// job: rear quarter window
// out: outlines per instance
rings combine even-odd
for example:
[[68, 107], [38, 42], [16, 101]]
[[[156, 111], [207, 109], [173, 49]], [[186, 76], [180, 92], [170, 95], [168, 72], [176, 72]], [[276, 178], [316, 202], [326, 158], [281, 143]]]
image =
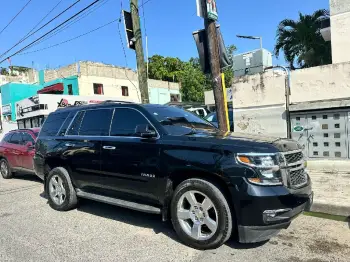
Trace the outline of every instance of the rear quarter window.
[[4, 142], [10, 143], [10, 140], [13, 134], [14, 133], [9, 133], [7, 134], [6, 134], [4, 138], [1, 140]]
[[51, 113], [46, 120], [41, 130], [40, 135], [41, 136], [56, 136], [59, 130], [69, 114], [69, 112], [57, 112], [59, 113], [54, 112], [56, 113]]

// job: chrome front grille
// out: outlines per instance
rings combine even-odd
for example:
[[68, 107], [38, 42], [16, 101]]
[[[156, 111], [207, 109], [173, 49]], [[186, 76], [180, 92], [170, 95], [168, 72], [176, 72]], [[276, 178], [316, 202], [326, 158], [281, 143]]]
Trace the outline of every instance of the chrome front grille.
[[286, 186], [290, 187], [291, 188], [299, 188], [307, 184], [307, 173], [306, 173], [304, 164], [305, 164], [304, 156], [301, 150], [296, 151], [286, 152], [282, 153], [282, 154], [285, 160], [286, 166], [286, 176], [287, 176], [284, 181], [285, 181]]
[[286, 160], [287, 164], [291, 164], [302, 161], [304, 157], [302, 152], [296, 152], [294, 153], [287, 153], [284, 155]]
[[302, 186], [306, 184], [307, 184], [307, 175], [304, 168], [300, 168], [296, 170], [293, 170], [293, 169], [289, 171], [289, 178], [291, 187], [297, 187], [297, 188]]

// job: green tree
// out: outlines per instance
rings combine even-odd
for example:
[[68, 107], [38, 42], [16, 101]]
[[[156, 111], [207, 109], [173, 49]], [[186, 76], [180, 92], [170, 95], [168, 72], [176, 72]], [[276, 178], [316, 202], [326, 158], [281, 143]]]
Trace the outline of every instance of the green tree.
[[6, 68], [0, 68], [0, 75], [8, 75], [9, 74]]
[[[190, 58], [188, 62], [181, 61], [179, 58], [165, 57], [159, 55], [155, 55], [149, 58], [149, 78], [159, 80], [180, 82], [181, 86], [182, 99], [186, 102], [204, 102], [204, 91], [212, 89], [212, 82], [211, 76], [204, 74], [201, 69], [199, 58]], [[231, 87], [233, 79], [233, 70], [231, 66], [224, 70], [226, 87]], [[230, 60], [233, 61], [233, 55], [236, 48], [233, 44], [227, 47]]]
[[299, 19], [296, 21], [290, 19], [286, 19], [280, 22], [277, 31], [277, 38], [274, 52], [277, 57], [279, 56], [281, 50], [283, 51], [286, 61], [289, 62], [291, 69], [295, 69], [295, 63], [302, 68], [317, 66], [331, 63], [331, 46], [330, 42], [325, 42], [320, 32], [321, 28], [321, 23], [325, 18], [329, 17], [329, 11], [323, 9], [315, 11], [312, 15], [306, 15], [299, 13]]
[[178, 58], [168, 57], [164, 57], [159, 55], [155, 55], [149, 58], [149, 78], [158, 80], [169, 81], [173, 82], [178, 80], [180, 74], [183, 69], [183, 62]]
[[185, 61], [183, 70], [180, 75], [181, 91], [181, 93], [183, 101], [192, 102], [203, 102], [204, 100], [204, 93], [205, 89], [206, 77], [202, 72], [200, 68], [194, 67], [192, 62], [186, 62]]

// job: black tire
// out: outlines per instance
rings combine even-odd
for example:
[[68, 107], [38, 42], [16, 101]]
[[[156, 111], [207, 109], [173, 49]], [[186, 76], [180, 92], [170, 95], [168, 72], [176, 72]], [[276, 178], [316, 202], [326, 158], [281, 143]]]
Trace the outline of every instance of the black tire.
[[12, 172], [10, 167], [6, 159], [1, 159], [0, 162], [0, 168], [1, 168], [3, 164], [6, 167], [7, 171], [6, 173], [5, 173], [1, 171], [2, 177], [5, 179], [11, 179], [13, 176], [13, 172]]
[[[210, 182], [202, 179], [189, 179], [182, 182], [175, 190], [171, 204], [171, 214], [173, 227], [181, 240], [187, 245], [194, 248], [202, 250], [209, 249], [214, 249], [219, 247], [229, 239], [232, 231], [233, 221], [230, 208], [225, 197], [216, 185]], [[188, 235], [181, 226], [177, 213], [178, 204], [184, 194], [190, 191], [196, 191], [207, 196], [211, 201], [217, 212], [217, 228], [214, 234], [208, 239], [198, 240]], [[189, 219], [191, 223], [191, 219]]]
[[[72, 183], [68, 172], [65, 168], [61, 167], [56, 167], [50, 171], [45, 181], [45, 190], [48, 200], [50, 207], [58, 211], [67, 211], [73, 209], [77, 206], [78, 202], [77, 195]], [[65, 190], [66, 195], [65, 196], [63, 203], [59, 204], [58, 204], [54, 201], [53, 197], [50, 193], [50, 181], [54, 176], [58, 177], [62, 180], [62, 184]]]

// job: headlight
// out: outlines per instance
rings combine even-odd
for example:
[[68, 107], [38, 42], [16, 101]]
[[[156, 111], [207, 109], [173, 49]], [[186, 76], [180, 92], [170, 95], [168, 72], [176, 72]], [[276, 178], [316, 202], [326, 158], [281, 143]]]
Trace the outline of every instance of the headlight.
[[284, 159], [281, 155], [277, 154], [264, 154], [247, 153], [243, 154], [237, 154], [237, 161], [242, 164], [250, 166], [257, 170], [259, 176], [254, 178], [246, 178], [252, 183], [262, 185], [282, 185], [282, 177], [281, 170], [280, 166], [284, 166]]

